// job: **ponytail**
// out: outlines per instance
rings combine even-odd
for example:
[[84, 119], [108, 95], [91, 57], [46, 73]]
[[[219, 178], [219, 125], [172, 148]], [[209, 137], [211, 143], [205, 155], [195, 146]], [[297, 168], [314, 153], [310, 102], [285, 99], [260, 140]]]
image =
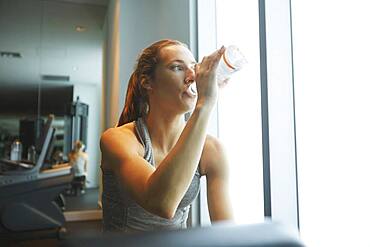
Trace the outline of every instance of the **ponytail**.
[[130, 77], [127, 89], [125, 103], [124, 108], [119, 119], [117, 126], [118, 127], [138, 119], [146, 114], [147, 108], [148, 97], [146, 93], [141, 86], [138, 76], [137, 68]]

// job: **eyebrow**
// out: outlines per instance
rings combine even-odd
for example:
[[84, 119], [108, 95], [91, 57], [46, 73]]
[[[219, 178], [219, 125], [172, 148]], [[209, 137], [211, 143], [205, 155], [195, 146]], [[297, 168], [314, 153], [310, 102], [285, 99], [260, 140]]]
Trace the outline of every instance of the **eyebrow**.
[[[176, 60], [171, 60], [168, 64], [168, 65], [172, 63], [177, 62], [185, 64], [185, 62], [183, 60], [179, 59], [174, 59]], [[193, 61], [192, 60], [191, 64], [197, 64], [197, 62]]]

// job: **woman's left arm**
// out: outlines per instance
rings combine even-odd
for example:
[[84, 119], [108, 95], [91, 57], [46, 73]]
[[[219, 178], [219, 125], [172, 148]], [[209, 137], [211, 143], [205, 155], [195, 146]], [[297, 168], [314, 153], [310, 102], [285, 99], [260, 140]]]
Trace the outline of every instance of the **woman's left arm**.
[[220, 141], [213, 137], [208, 136], [204, 148], [202, 157], [202, 161], [207, 180], [207, 193], [208, 207], [210, 218], [212, 222], [219, 221], [229, 220], [233, 220], [232, 207], [230, 202], [229, 193], [229, 169], [227, 160], [224, 148], [220, 142]]

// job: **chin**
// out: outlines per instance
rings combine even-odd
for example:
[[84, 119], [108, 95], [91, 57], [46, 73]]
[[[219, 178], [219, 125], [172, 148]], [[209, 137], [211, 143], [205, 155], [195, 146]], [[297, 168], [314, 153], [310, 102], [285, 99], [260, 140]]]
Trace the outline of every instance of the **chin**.
[[193, 111], [196, 105], [196, 97], [195, 99], [189, 102], [189, 101], [187, 102], [186, 107], [186, 112], [188, 112]]
[[193, 111], [195, 107], [195, 102], [193, 105], [193, 103], [191, 104], [187, 103], [183, 103], [181, 107], [177, 108], [179, 109], [179, 113], [181, 114], [185, 114], [186, 113], [191, 112]]
[[189, 108], [188, 111], [193, 111], [195, 109], [196, 103], [195, 101]]
[[193, 111], [196, 105], [197, 97], [182, 97], [181, 99], [181, 103], [183, 110], [184, 113], [188, 112]]

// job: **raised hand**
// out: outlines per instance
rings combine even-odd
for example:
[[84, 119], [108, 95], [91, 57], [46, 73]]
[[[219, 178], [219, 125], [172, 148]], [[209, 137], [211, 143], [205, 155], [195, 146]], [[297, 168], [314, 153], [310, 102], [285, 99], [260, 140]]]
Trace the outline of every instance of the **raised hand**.
[[202, 59], [201, 63], [195, 66], [195, 79], [197, 86], [198, 95], [197, 106], [213, 106], [217, 100], [218, 94], [218, 90], [219, 86], [217, 84], [216, 71], [220, 60], [225, 50], [225, 46], [223, 46], [208, 56], [206, 56]]

